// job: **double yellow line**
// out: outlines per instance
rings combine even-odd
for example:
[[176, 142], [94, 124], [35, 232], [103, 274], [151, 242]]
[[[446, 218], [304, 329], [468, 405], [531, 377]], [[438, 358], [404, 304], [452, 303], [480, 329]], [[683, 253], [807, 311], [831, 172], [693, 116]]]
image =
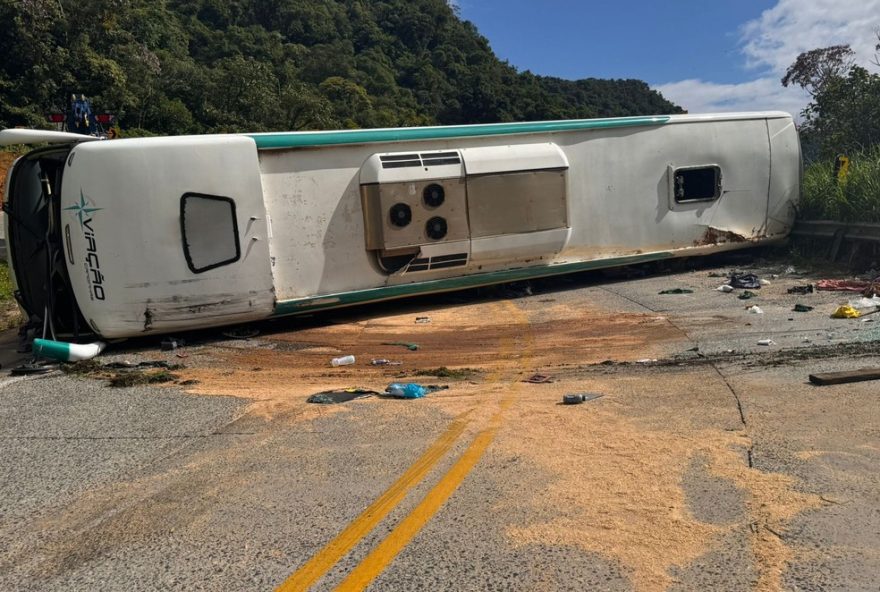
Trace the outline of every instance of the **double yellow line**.
[[[418, 485], [447, 453], [468, 426], [471, 409], [457, 416], [444, 432], [403, 475], [339, 534], [327, 544], [277, 588], [276, 592], [305, 591], [323, 576], [387, 516], [405, 497], [411, 489]], [[499, 408], [458, 459], [414, 509], [349, 574], [336, 590], [345, 592], [365, 589], [393, 560], [439, 510], [464, 480], [480, 459], [493, 440], [500, 426], [504, 413], [514, 400], [512, 390], [508, 388], [500, 399]], [[526, 354], [519, 358], [518, 369], [523, 369], [530, 356], [532, 346], [529, 334]], [[510, 301], [503, 303], [515, 317], [524, 318], [523, 313]], [[500, 344], [499, 353], [512, 353], [515, 349], [512, 344]], [[500, 369], [486, 379], [492, 383], [502, 378]]]

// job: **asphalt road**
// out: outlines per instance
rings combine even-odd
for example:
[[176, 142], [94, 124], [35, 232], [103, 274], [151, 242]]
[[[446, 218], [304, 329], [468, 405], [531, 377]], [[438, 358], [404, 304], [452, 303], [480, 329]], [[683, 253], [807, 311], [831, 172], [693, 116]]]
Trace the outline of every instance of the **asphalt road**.
[[[57, 374], [0, 380], [0, 590], [332, 590], [877, 590], [880, 586], [880, 438], [877, 382], [814, 388], [807, 374], [880, 365], [879, 322], [829, 319], [829, 314], [848, 294], [787, 295], [786, 288], [816, 279], [783, 273], [787, 263], [770, 261], [749, 269], [772, 281], [750, 302], [714, 290], [731, 264], [626, 279], [588, 275], [365, 308], [308, 320], [264, 325], [250, 341], [199, 334], [183, 352], [161, 352], [150, 340], [114, 347], [101, 361], [159, 359], [186, 364], [177, 378], [198, 383], [112, 388], [102, 379]], [[336, 405], [308, 405], [307, 394], [330, 388], [361, 386], [379, 389], [396, 379], [450, 386], [419, 401], [371, 397]], [[411, 375], [438, 366], [475, 370], [464, 378]], [[562, 394], [587, 392], [603, 396], [581, 405], [560, 405]], [[357, 355], [357, 365], [330, 369], [328, 359], [345, 352]], [[400, 360], [401, 366], [369, 366], [370, 357]], [[398, 340], [422, 345], [417, 353], [388, 344]], [[536, 372], [553, 378], [548, 384], [522, 382]], [[794, 301], [816, 306], [811, 313], [790, 312]], [[689, 294], [659, 295], [676, 286], [694, 290]], [[765, 311], [760, 316], [745, 311], [754, 302]]]

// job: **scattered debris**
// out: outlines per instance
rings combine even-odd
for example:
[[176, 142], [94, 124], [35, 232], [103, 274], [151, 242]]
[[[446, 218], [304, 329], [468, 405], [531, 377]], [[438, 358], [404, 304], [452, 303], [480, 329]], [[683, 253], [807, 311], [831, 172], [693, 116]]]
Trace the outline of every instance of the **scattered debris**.
[[33, 362], [20, 365], [12, 369], [9, 373], [13, 376], [43, 374], [50, 372], [58, 367], [56, 363]]
[[737, 296], [738, 299], [745, 300], [753, 298], [757, 296], [758, 295], [753, 292], [750, 291], [750, 290], [746, 290]]
[[364, 398], [380, 394], [379, 392], [372, 390], [356, 387], [348, 388], [324, 391], [309, 396], [306, 401], [307, 403], [322, 404], [333, 404], [347, 402], [356, 399]]
[[385, 395], [393, 397], [409, 399], [421, 398], [428, 394], [441, 390], [448, 389], [448, 386], [430, 385], [425, 386], [415, 383], [393, 383], [386, 387]]
[[758, 345], [765, 346], [769, 346], [776, 345], [776, 343], [771, 339], [762, 339], [757, 342]]
[[419, 316], [421, 317], [416, 317], [415, 322], [417, 324], [426, 324], [431, 322], [431, 318], [428, 316]]
[[565, 394], [563, 397], [562, 403], [566, 405], [579, 404], [584, 402], [589, 401], [595, 400], [604, 396], [600, 394], [586, 393], [580, 393], [578, 394]]
[[807, 285], [800, 285], [789, 288], [787, 291], [788, 294], [796, 294], [805, 295], [814, 292], [814, 287], [811, 283]]
[[243, 340], [249, 339], [258, 336], [261, 332], [257, 329], [249, 327], [242, 327], [222, 332], [221, 334], [227, 338]]
[[635, 361], [636, 364], [650, 364], [655, 363], [659, 360], [655, 359], [650, 359], [646, 358], [644, 359], [640, 359]]
[[861, 316], [858, 310], [849, 305], [841, 305], [831, 314], [831, 318], [857, 318]]
[[764, 312], [760, 307], [756, 305], [753, 305], [746, 308], [747, 311], [752, 314], [764, 314]]
[[388, 359], [372, 359], [370, 364], [376, 366], [396, 365], [400, 365], [403, 363], [399, 361], [392, 361]]
[[809, 375], [809, 380], [812, 384], [821, 386], [873, 380], [880, 379], [880, 369], [876, 368], [866, 368], [861, 370], [816, 374]]
[[851, 301], [847, 304], [861, 311], [876, 308], [880, 305], [880, 297], [876, 296], [872, 296], [871, 298], [863, 297], [857, 300]]
[[419, 350], [419, 344], [403, 342], [397, 341], [399, 342], [383, 342], [382, 345], [392, 345], [405, 347], [411, 351], [415, 351]]
[[539, 374], [535, 374], [524, 380], [522, 382], [530, 383], [535, 384], [539, 384], [552, 383], [553, 381], [552, 377], [545, 375]]
[[794, 306], [793, 311], [798, 312], [809, 312], [813, 310], [815, 308], [812, 306], [805, 305], [798, 303], [797, 302]]
[[728, 293], [732, 292], [734, 289], [733, 287], [727, 284], [718, 287], [716, 290], [721, 292]]
[[758, 289], [762, 286], [760, 279], [754, 274], [739, 274], [735, 273], [731, 275], [728, 284], [737, 289]]
[[331, 366], [336, 367], [354, 364], [356, 360], [354, 355], [345, 355], [347, 356], [336, 357], [330, 360]]
[[672, 289], [663, 290], [658, 293], [662, 295], [669, 294], [690, 294], [694, 292], [694, 290], [686, 288], [676, 288]]

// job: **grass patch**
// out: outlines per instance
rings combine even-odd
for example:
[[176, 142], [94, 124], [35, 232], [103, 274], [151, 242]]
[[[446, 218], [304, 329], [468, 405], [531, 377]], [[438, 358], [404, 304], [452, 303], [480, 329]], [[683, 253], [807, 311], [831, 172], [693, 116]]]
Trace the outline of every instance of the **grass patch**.
[[444, 366], [443, 367], [424, 369], [420, 369], [409, 372], [410, 376], [428, 376], [453, 380], [464, 380], [482, 372], [478, 369], [470, 368], [464, 368], [450, 369]]
[[845, 222], [880, 222], [880, 146], [876, 146], [871, 149], [849, 155], [850, 159], [849, 174], [844, 182], [838, 182], [834, 172], [834, 160], [818, 161], [808, 166], [804, 171], [803, 184], [803, 194], [799, 209], [799, 217], [808, 220], [831, 220]]

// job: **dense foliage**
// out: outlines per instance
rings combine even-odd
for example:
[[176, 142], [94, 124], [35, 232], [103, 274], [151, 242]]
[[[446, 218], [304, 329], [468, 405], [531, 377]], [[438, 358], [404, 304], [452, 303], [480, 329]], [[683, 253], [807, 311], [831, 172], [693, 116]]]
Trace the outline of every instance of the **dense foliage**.
[[532, 120], [681, 112], [640, 80], [561, 80], [519, 71], [497, 58], [472, 23], [461, 20], [444, 0], [0, 0], [0, 127], [45, 124], [47, 112], [60, 111], [71, 92], [87, 94], [97, 109], [117, 114], [122, 127], [156, 133], [319, 129]]
[[880, 145], [874, 148], [850, 153], [850, 162], [847, 175], [839, 178], [836, 171], [834, 159], [819, 159], [805, 169], [803, 180], [803, 194], [799, 209], [800, 217], [811, 220], [834, 220], [852, 222], [880, 222]]

